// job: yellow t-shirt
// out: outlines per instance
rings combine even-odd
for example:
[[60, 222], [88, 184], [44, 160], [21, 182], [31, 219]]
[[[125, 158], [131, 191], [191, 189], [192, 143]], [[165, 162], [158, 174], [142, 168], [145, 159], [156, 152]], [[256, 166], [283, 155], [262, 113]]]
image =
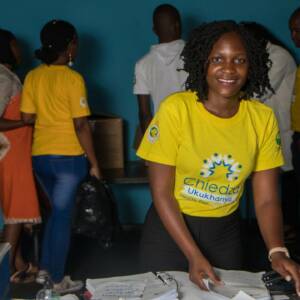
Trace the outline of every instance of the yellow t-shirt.
[[295, 80], [294, 93], [294, 97], [295, 95], [294, 102], [292, 103], [291, 114], [291, 119], [293, 132], [294, 131], [300, 132], [300, 67], [298, 67]]
[[271, 108], [254, 100], [242, 100], [237, 113], [232, 118], [220, 118], [208, 112], [201, 102], [197, 101], [197, 96], [191, 92], [182, 92], [171, 95], [162, 102], [159, 110], [153, 119], [146, 132], [138, 150], [137, 155], [147, 160], [176, 167], [175, 184], [174, 194], [183, 213], [192, 216], [222, 217], [230, 214], [238, 208], [239, 200], [242, 195], [245, 181], [252, 172], [274, 168], [283, 165], [278, 126]]
[[83, 117], [91, 114], [88, 105], [85, 84], [81, 75], [75, 71], [66, 66], [51, 65], [49, 66], [43, 64], [31, 71], [26, 77], [24, 84], [22, 96], [21, 107], [21, 112], [36, 114], [36, 117], [32, 155], [79, 155], [84, 152], [78, 140], [73, 123], [73, 118]]

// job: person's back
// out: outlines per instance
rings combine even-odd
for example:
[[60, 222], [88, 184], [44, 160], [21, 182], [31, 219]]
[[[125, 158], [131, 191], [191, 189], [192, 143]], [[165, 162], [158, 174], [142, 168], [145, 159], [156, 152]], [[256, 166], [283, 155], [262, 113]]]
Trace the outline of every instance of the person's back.
[[149, 53], [144, 56], [136, 65], [136, 78], [142, 78], [145, 80], [137, 79], [134, 88], [134, 93], [138, 95], [144, 93], [148, 93], [152, 97], [154, 112], [156, 112], [161, 101], [170, 94], [175, 92], [184, 90], [184, 85], [186, 78], [186, 73], [182, 71], [177, 71], [182, 68], [182, 63], [180, 56], [184, 46], [184, 41], [180, 39], [169, 43], [164, 43], [152, 46]]
[[[86, 91], [84, 85], [84, 81], [81, 75], [67, 66], [63, 65], [52, 65], [42, 64], [30, 72], [26, 78], [26, 85], [32, 88], [24, 90], [24, 97], [27, 97], [26, 93], [31, 93], [31, 98], [33, 99], [36, 112], [36, 117], [33, 148], [33, 155], [57, 154], [66, 155], [79, 155], [83, 153], [82, 147], [80, 145], [74, 128], [73, 119], [74, 115], [83, 115], [88, 109], [86, 99]], [[72, 95], [81, 101], [80, 108], [75, 110], [74, 106], [69, 100]]]
[[282, 148], [285, 160], [285, 165], [281, 167], [284, 171], [288, 171], [292, 170], [291, 151], [292, 132], [291, 127], [291, 108], [293, 96], [293, 89], [296, 72], [296, 64], [290, 53], [282, 47], [268, 42], [267, 46], [267, 50], [269, 54], [269, 57], [272, 62], [272, 66], [269, 72], [269, 76], [271, 85], [274, 90], [274, 94], [266, 94], [261, 100], [266, 104], [272, 108], [277, 118], [280, 130], [282, 143]]
[[185, 44], [181, 37], [181, 23], [179, 13], [175, 7], [167, 4], [159, 5], [154, 11], [153, 16], [153, 30], [159, 39], [159, 43], [151, 47], [150, 52], [137, 62], [135, 69], [135, 81], [133, 90], [138, 99], [140, 127], [144, 133], [152, 118], [151, 101], [152, 100], [155, 114], [161, 101], [167, 96], [172, 93], [185, 90], [185, 82], [187, 75], [182, 69], [183, 63], [180, 56]]
[[265, 45], [267, 52], [272, 63], [268, 73], [269, 78], [273, 91], [270, 91], [259, 98], [259, 100], [272, 108], [276, 116], [280, 130], [282, 149], [285, 160], [285, 165], [282, 167], [283, 171], [291, 171], [293, 168], [292, 164], [291, 149], [292, 136], [291, 123], [291, 108], [293, 97], [293, 90], [297, 66], [294, 59], [281, 42], [274, 37], [263, 25], [253, 22], [244, 22], [243, 24], [256, 38], [258, 40]]
[[78, 43], [78, 35], [74, 25], [62, 20], [52, 20], [45, 24], [40, 35], [41, 47], [35, 51], [36, 57], [44, 63], [32, 71], [26, 76], [22, 97], [21, 111], [23, 120], [35, 120], [32, 159], [34, 172], [48, 198], [51, 208], [49, 215], [45, 224], [41, 255], [40, 270], [36, 278], [37, 283], [44, 283], [49, 276], [53, 282], [53, 289], [57, 292], [63, 294], [77, 291], [81, 289], [84, 284], [80, 281], [72, 281], [69, 276], [65, 276], [65, 267], [70, 243], [73, 207], [76, 203], [76, 193], [79, 185], [88, 173], [88, 161], [90, 165], [90, 175], [100, 178], [101, 174], [94, 151], [90, 127], [87, 118], [90, 114], [86, 96], [86, 91], [83, 79], [78, 73], [69, 68], [76, 56]]

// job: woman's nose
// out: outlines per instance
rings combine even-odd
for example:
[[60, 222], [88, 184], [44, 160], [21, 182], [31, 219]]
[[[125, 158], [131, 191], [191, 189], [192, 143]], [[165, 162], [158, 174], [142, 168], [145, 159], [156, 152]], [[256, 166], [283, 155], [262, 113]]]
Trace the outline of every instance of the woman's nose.
[[224, 72], [226, 72], [230, 73], [235, 72], [235, 67], [234, 63], [233, 63], [230, 61], [226, 62], [224, 62], [223, 69]]

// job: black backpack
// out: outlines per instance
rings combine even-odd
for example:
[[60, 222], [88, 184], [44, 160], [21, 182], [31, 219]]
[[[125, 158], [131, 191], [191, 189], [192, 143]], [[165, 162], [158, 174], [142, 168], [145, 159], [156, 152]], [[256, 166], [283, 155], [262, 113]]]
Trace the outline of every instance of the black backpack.
[[111, 248], [114, 235], [119, 231], [120, 227], [118, 219], [116, 206], [112, 192], [109, 186], [105, 182], [93, 177], [90, 177], [80, 185], [77, 195], [77, 203], [75, 211], [75, 215], [73, 229], [74, 233], [97, 239], [103, 248]]

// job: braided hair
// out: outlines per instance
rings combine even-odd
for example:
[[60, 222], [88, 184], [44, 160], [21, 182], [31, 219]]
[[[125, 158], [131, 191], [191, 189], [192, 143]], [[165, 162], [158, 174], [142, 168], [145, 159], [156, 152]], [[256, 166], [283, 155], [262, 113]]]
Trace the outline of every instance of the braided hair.
[[243, 98], [248, 99], [254, 96], [260, 97], [264, 95], [268, 90], [273, 91], [269, 81], [268, 72], [271, 66], [271, 62], [264, 43], [256, 39], [253, 34], [246, 29], [242, 24], [239, 24], [234, 21], [229, 20], [227, 21], [216, 21], [209, 23], [205, 23], [193, 30], [181, 55], [184, 62], [183, 70], [184, 70], [189, 74], [185, 85], [187, 90], [191, 90], [197, 94], [199, 100], [206, 100], [208, 95], [208, 87], [206, 79], [208, 64], [208, 58], [214, 45], [223, 34], [231, 32], [237, 33], [240, 37], [245, 47], [249, 63], [249, 67], [247, 80], [242, 89]]
[[42, 44], [41, 48], [35, 51], [36, 57], [46, 64], [50, 64], [54, 62], [59, 56], [63, 52], [68, 48], [69, 43], [77, 38], [77, 33], [75, 27], [71, 24], [65, 21], [61, 20], [52, 20], [45, 25], [41, 31], [40, 35], [40, 39]]

